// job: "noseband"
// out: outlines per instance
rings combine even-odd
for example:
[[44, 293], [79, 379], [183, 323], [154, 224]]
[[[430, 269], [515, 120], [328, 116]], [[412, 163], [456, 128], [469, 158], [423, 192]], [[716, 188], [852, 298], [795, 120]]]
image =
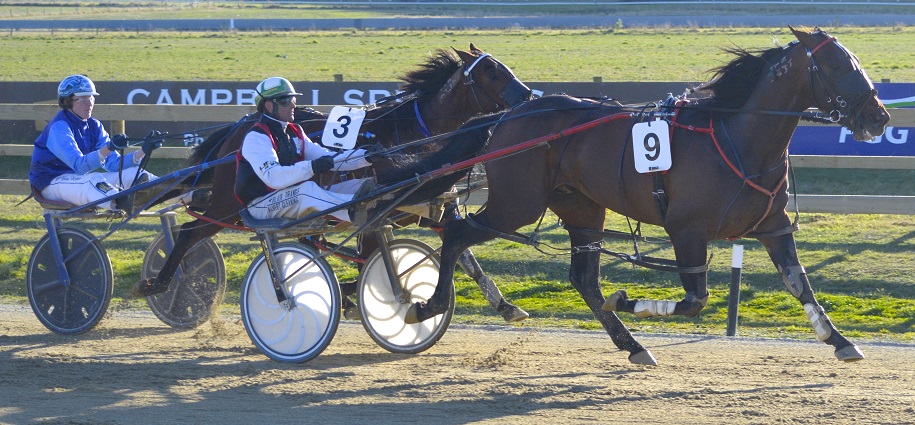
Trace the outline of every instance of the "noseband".
[[499, 98], [494, 98], [484, 90], [480, 89], [473, 79], [472, 71], [481, 61], [487, 57], [492, 57], [487, 52], [478, 57], [470, 64], [464, 66], [463, 75], [467, 80], [465, 84], [470, 85], [475, 99], [481, 111], [484, 110], [477, 95], [477, 90], [481, 91], [484, 95], [500, 109], [502, 103], [508, 104], [510, 108], [522, 102], [529, 99], [532, 91], [512, 73], [513, 77], [511, 82], [499, 93]]
[[[805, 48], [807, 56], [810, 62], [810, 70], [811, 87], [813, 87], [813, 75], [816, 75], [823, 93], [826, 97], [826, 103], [832, 105], [832, 109], [829, 113], [829, 120], [837, 124], [843, 119], [852, 115], [852, 111], [857, 115], [863, 106], [863, 102], [869, 97], [877, 95], [877, 91], [872, 87], [859, 65], [852, 70], [847, 72], [835, 80], [835, 88], [839, 93], [833, 96], [825, 83], [825, 79], [814, 55], [820, 48], [832, 42], [844, 52], [847, 58], [853, 59], [852, 55], [839, 43], [835, 37], [829, 37], [812, 49]], [[812, 90], [815, 103], [819, 105], [816, 90]]]

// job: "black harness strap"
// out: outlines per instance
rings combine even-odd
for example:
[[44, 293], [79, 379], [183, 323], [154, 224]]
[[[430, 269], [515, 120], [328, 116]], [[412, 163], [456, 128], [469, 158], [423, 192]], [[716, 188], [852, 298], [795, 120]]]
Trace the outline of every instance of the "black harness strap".
[[[598, 251], [633, 264], [639, 266], [655, 270], [668, 272], [693, 274], [698, 273], [704, 273], [708, 271], [712, 256], [709, 256], [708, 261], [704, 265], [698, 266], [686, 267], [678, 266], [674, 260], [660, 258], [643, 255], [637, 252], [633, 255], [611, 251], [606, 249], [602, 248], [600, 242], [596, 242], [583, 247], [573, 247], [572, 253]], [[595, 235], [599, 235], [605, 238], [618, 238], [621, 232], [611, 231], [607, 231], [579, 228], [572, 226], [564, 225], [564, 228], [571, 233], [573, 232], [581, 234]], [[639, 238], [645, 241], [648, 239], [634, 235], [630, 235], [636, 242]]]
[[654, 190], [651, 192], [659, 211], [662, 221], [665, 220], [668, 207], [668, 202], [666, 194], [663, 176], [663, 173], [659, 172], [654, 172], [653, 175]]
[[519, 233], [512, 233], [512, 234], [501, 232], [481, 224], [473, 219], [474, 214], [470, 213], [463, 219], [471, 226], [476, 229], [495, 235], [495, 236], [506, 240], [523, 244], [535, 247], [539, 246], [540, 243], [532, 236], [525, 236]]

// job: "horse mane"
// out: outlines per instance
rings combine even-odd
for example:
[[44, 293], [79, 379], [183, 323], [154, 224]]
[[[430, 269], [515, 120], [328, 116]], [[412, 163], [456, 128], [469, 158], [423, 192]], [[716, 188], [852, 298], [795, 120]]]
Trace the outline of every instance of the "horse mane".
[[401, 90], [408, 93], [432, 94], [438, 92], [453, 74], [461, 65], [462, 61], [452, 50], [439, 49], [424, 63], [420, 65], [418, 69], [410, 72], [399, 78], [405, 83], [401, 86]]
[[692, 92], [706, 92], [711, 93], [709, 97], [701, 101], [701, 105], [714, 108], [739, 109], [745, 104], [755, 89], [764, 71], [774, 64], [786, 52], [786, 46], [778, 46], [773, 48], [748, 50], [738, 47], [724, 47], [720, 50], [737, 57], [724, 65], [708, 70], [713, 75], [711, 80], [694, 88]]

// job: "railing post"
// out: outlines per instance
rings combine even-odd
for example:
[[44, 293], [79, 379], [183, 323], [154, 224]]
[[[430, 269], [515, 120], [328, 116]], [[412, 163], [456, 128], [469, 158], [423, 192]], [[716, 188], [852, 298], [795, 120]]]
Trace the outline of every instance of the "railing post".
[[113, 135], [118, 134], [126, 134], [126, 125], [124, 120], [112, 120], [110, 123], [109, 133]]
[[740, 285], [743, 256], [743, 245], [734, 244], [732, 247], [732, 254], [731, 275], [728, 299], [727, 323], [726, 336], [735, 336], [736, 332], [739, 306], [740, 292]]

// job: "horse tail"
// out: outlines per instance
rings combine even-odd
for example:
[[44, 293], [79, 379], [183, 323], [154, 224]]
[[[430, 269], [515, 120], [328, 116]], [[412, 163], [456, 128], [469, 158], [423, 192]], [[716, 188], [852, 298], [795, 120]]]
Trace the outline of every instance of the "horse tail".
[[[410, 164], [404, 164], [385, 170], [377, 171], [377, 178], [380, 184], [384, 185], [398, 183], [438, 169], [446, 165], [469, 159], [479, 154], [486, 145], [493, 127], [501, 120], [505, 112], [479, 116], [469, 120], [449, 136], [441, 149], [425, 156]], [[424, 202], [434, 198], [449, 190], [452, 186], [469, 173], [469, 168], [431, 180], [401, 202], [405, 204], [412, 204]]]

